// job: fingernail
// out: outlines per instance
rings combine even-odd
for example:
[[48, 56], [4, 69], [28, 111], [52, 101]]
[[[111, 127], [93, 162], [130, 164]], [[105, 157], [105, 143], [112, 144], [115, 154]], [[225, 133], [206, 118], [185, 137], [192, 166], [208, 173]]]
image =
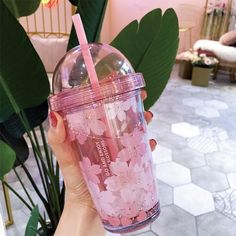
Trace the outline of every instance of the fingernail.
[[55, 112], [50, 112], [50, 116], [49, 114], [50, 118], [50, 122], [51, 126], [55, 128], [57, 125], [57, 118], [55, 114], [53, 113]]
[[154, 144], [156, 146], [157, 145], [157, 141], [155, 139], [151, 139], [151, 140]]
[[150, 111], [147, 112], [151, 115], [152, 119], [153, 117], [153, 113]]

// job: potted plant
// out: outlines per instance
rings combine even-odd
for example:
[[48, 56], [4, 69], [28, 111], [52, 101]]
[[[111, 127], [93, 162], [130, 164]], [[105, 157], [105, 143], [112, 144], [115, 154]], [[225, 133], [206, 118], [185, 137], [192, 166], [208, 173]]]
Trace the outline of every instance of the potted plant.
[[[41, 1], [36, 0], [31, 4], [23, 6], [19, 0], [5, 0], [0, 2], [0, 92], [1, 96], [0, 103], [0, 122], [8, 136], [4, 136], [3, 140], [0, 140], [0, 179], [26, 206], [32, 212], [24, 235], [52, 235], [56, 228], [64, 205], [64, 198], [65, 188], [60, 176], [59, 166], [53, 158], [53, 154], [47, 144], [43, 122], [47, 119], [48, 113], [47, 98], [49, 94], [49, 85], [46, 72], [42, 63], [25, 32], [15, 17], [32, 14]], [[161, 9], [155, 9], [143, 17], [140, 22], [134, 21], [124, 28], [111, 43], [127, 57], [137, 72], [143, 73], [147, 86], [148, 98], [145, 102], [146, 109], [153, 105], [159, 97], [167, 84], [175, 59], [178, 46], [178, 21], [175, 13], [171, 8], [162, 15]], [[69, 0], [78, 6], [77, 11], [80, 12], [87, 36], [89, 42], [95, 42], [99, 39], [99, 35], [107, 2], [106, 0]], [[9, 136], [22, 140], [25, 132], [29, 137], [42, 184], [43, 191], [40, 191], [31, 174], [24, 163], [25, 159], [21, 159], [21, 152], [17, 152], [17, 147], [11, 144]], [[14, 165], [16, 158], [23, 169], [44, 207], [44, 211], [40, 212], [37, 205], [28, 192]], [[21, 196], [5, 181], [4, 177], [10, 170], [14, 171], [26, 195], [27, 199]], [[78, 44], [73, 28], [67, 48], [72, 48]], [[39, 138], [42, 139], [43, 149], [39, 144]], [[40, 138], [36, 133], [36, 128], [41, 133]], [[26, 145], [25, 142], [19, 142], [19, 145]], [[172, 31], [168, 30], [171, 24]]]
[[191, 80], [193, 66], [191, 62], [192, 54], [192, 49], [188, 49], [190, 50], [181, 53], [177, 55], [176, 59], [179, 61], [180, 61], [179, 70], [179, 75], [181, 78]]
[[212, 69], [220, 62], [214, 57], [208, 56], [205, 54], [199, 54], [196, 52], [194, 52], [191, 58], [192, 66], [193, 64], [192, 79], [192, 85], [207, 87]]

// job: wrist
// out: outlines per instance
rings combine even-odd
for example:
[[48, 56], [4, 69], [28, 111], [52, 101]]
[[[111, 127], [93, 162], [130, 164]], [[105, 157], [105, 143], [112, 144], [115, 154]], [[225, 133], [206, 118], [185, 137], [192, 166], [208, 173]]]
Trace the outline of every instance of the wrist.
[[78, 197], [78, 194], [71, 193], [67, 193], [66, 191], [65, 199], [64, 208], [71, 208], [69, 207], [80, 208], [87, 207], [89, 210], [89, 208], [94, 211], [96, 212], [96, 210], [94, 206], [94, 204], [90, 196], [88, 197], [83, 197], [85, 198]]
[[76, 201], [72, 198], [67, 198], [67, 200], [66, 200], [61, 218], [55, 234], [55, 236], [62, 236], [67, 235], [82, 236], [86, 235], [93, 236], [104, 236], [105, 232], [97, 212], [94, 208], [89, 205], [88, 204], [79, 202], [78, 200]]

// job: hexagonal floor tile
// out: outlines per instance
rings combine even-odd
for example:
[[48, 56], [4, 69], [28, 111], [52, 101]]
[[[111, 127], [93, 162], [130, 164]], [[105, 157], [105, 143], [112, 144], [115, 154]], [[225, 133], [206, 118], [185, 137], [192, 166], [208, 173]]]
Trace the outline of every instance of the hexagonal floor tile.
[[220, 115], [218, 111], [218, 110], [215, 109], [210, 107], [204, 107], [204, 105], [201, 107], [199, 107], [195, 109], [196, 114], [200, 116], [203, 116], [208, 118], [212, 118], [219, 117]]
[[189, 169], [178, 164], [173, 162], [170, 162], [166, 163], [160, 164], [156, 166], [156, 173], [157, 179], [158, 179], [167, 184], [171, 186], [176, 186], [184, 184], [191, 182], [190, 172]]
[[183, 104], [188, 106], [195, 107], [199, 107], [200, 105], [200, 107], [204, 105], [204, 101], [200, 99], [189, 97], [190, 98], [185, 98], [182, 100]]
[[135, 236], [159, 236], [151, 231], [149, 231], [141, 234], [135, 234]]
[[226, 109], [228, 109], [228, 105], [225, 103], [221, 101], [217, 100], [208, 100], [210, 101], [205, 101], [206, 105], [215, 109], [221, 110]]
[[143, 234], [148, 235], [151, 233], [152, 233], [151, 230], [151, 225], [149, 225], [145, 227], [132, 233], [128, 234], [122, 234], [122, 236], [131, 236], [132, 235], [133, 236], [138, 235], [142, 234], [141, 235]]
[[186, 184], [188, 185], [181, 186], [174, 188], [174, 204], [175, 204], [183, 209], [188, 212], [195, 216], [210, 212], [215, 210], [213, 198], [211, 193], [199, 187], [194, 184]]
[[228, 139], [228, 135], [227, 131], [221, 128], [217, 127], [206, 127], [208, 128], [204, 128], [202, 134], [205, 137], [210, 139], [214, 141], [221, 141], [226, 140]]
[[178, 135], [171, 133], [166, 133], [163, 135], [158, 135], [158, 143], [161, 145], [166, 147], [170, 149], [180, 149], [186, 147], [187, 143], [186, 144], [186, 139]]
[[202, 153], [210, 153], [216, 151], [217, 151], [217, 146], [216, 142], [212, 141], [212, 140], [202, 136], [196, 136], [198, 137], [189, 138], [188, 141], [188, 145], [189, 147], [198, 151]]
[[236, 172], [236, 160], [235, 155], [232, 155], [228, 153], [224, 152], [214, 152], [214, 153], [207, 155], [206, 158], [207, 164], [211, 167], [219, 171], [222, 171], [226, 173]]
[[197, 217], [198, 235], [201, 236], [235, 236], [236, 234], [236, 226], [235, 222], [219, 213], [215, 212], [207, 214]]
[[[119, 234], [115, 234], [110, 232], [106, 232], [105, 236], [123, 236]], [[125, 235], [124, 234], [124, 236], [125, 236]], [[128, 236], [128, 235], [127, 234], [127, 236]]]
[[176, 134], [186, 138], [191, 137], [197, 136], [201, 133], [200, 132], [198, 127], [185, 122], [180, 123], [172, 124], [172, 132]]
[[212, 169], [207, 166], [199, 168], [197, 168], [192, 170], [191, 174], [192, 180], [192, 182], [201, 187], [211, 192], [215, 192], [218, 191], [223, 190], [229, 187], [228, 181], [227, 180], [226, 175], [218, 171]]
[[204, 154], [203, 154], [199, 152], [194, 150], [187, 147], [188, 148], [181, 149], [177, 149], [173, 150], [173, 155], [172, 153], [173, 159], [174, 161], [188, 168], [193, 168], [200, 167], [206, 165], [206, 160], [205, 162]]
[[227, 190], [215, 193], [213, 195], [215, 203], [215, 207], [217, 211], [218, 211], [229, 218], [230, 218], [235, 221], [236, 221], [236, 190], [234, 189], [227, 189]]
[[223, 152], [230, 153], [228, 154], [235, 155], [236, 151], [236, 140], [229, 139], [224, 141], [223, 141], [219, 143], [219, 149]]
[[159, 120], [163, 121], [169, 124], [180, 122], [184, 121], [183, 120], [183, 116], [184, 115], [175, 113], [171, 112], [168, 112], [170, 113], [166, 113], [160, 114], [158, 116], [158, 120]]
[[157, 190], [160, 202], [161, 207], [172, 204], [173, 202], [173, 188], [166, 184], [160, 181], [157, 181]]
[[172, 159], [172, 151], [168, 148], [165, 147], [161, 145], [157, 145], [157, 146], [153, 153], [152, 154], [153, 158], [153, 162], [156, 164], [158, 164], [171, 161]]
[[210, 119], [204, 117], [198, 116], [196, 116], [195, 112], [195, 110], [193, 114], [189, 114], [184, 116], [184, 121], [188, 122], [189, 123], [199, 127], [200, 128], [202, 128], [210, 126], [212, 122]]
[[236, 173], [231, 173], [227, 175], [228, 180], [231, 188], [236, 189]]
[[152, 231], [161, 236], [197, 236], [195, 221], [194, 217], [178, 207], [173, 205], [165, 207], [164, 206], [161, 210], [161, 214], [159, 218], [154, 222], [153, 222], [151, 227]]

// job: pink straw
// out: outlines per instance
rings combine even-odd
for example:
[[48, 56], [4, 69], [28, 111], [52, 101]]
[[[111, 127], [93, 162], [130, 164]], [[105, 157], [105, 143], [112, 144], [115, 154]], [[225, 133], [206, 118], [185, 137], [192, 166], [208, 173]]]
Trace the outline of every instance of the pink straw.
[[72, 16], [72, 20], [76, 31], [77, 37], [80, 43], [81, 47], [82, 54], [84, 59], [87, 70], [92, 87], [95, 88], [99, 87], [98, 77], [97, 76], [92, 58], [89, 48], [86, 36], [81, 19], [80, 14], [76, 14]]

